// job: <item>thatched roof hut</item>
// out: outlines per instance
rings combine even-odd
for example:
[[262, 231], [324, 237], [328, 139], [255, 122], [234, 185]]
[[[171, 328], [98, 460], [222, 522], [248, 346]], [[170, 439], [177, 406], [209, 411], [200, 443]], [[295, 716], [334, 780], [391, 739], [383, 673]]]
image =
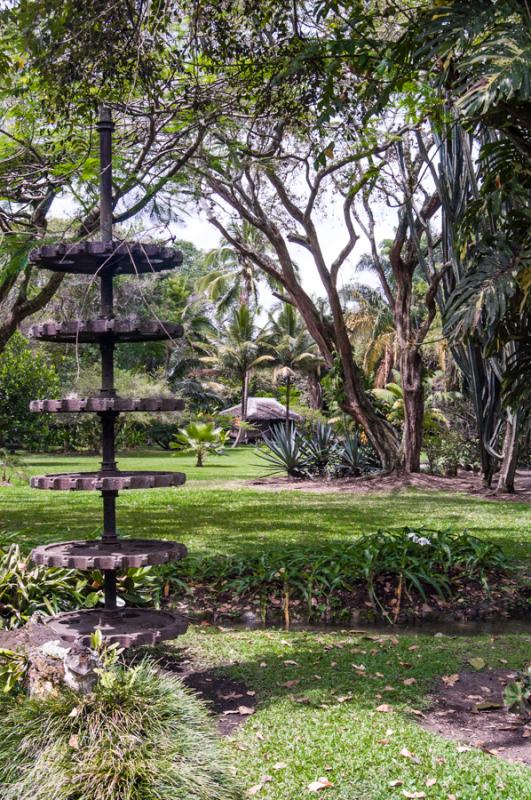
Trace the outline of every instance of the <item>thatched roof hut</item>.
[[[268, 433], [273, 426], [282, 423], [286, 420], [286, 407], [274, 398], [260, 397], [249, 397], [247, 403], [247, 422], [253, 425], [255, 431], [249, 431], [243, 439], [248, 440], [259, 438], [264, 433]], [[241, 403], [223, 410], [219, 414], [230, 416], [235, 419], [241, 419], [242, 410]], [[302, 416], [290, 410], [289, 415], [289, 419], [294, 422], [301, 420]]]

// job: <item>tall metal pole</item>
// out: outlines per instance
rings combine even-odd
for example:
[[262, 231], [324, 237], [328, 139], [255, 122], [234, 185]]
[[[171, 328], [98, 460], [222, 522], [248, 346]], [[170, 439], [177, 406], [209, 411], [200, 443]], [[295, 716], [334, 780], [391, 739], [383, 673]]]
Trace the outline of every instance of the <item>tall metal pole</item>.
[[[101, 105], [98, 122], [100, 159], [100, 230], [101, 240], [104, 245], [109, 245], [109, 256], [113, 241], [112, 220], [112, 134], [114, 128], [109, 107]], [[115, 412], [108, 411], [100, 414], [102, 429], [102, 473], [116, 471], [115, 448]], [[103, 532], [102, 541], [111, 546], [117, 542], [116, 521], [116, 491], [102, 491], [103, 505]], [[102, 380], [101, 395], [109, 397], [115, 396], [114, 379], [114, 342], [103, 340], [100, 345], [102, 364]], [[113, 270], [104, 268], [100, 276], [101, 286], [101, 316], [106, 317], [113, 317]], [[116, 610], [116, 572], [107, 569], [104, 573], [105, 610]]]

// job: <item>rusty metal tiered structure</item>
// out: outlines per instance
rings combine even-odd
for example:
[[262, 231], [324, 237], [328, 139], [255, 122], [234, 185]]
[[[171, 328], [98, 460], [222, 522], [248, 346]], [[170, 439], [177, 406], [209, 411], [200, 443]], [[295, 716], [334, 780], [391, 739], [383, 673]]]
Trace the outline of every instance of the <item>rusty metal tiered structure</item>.
[[113, 124], [109, 108], [102, 107], [98, 123], [100, 150], [100, 240], [41, 247], [31, 253], [31, 262], [36, 267], [61, 272], [91, 275], [100, 280], [101, 314], [95, 319], [42, 323], [31, 327], [30, 336], [40, 341], [80, 343], [98, 343], [101, 355], [101, 390], [96, 397], [32, 401], [31, 410], [36, 412], [67, 413], [91, 412], [100, 415], [102, 435], [102, 468], [96, 472], [36, 476], [30, 480], [33, 488], [63, 490], [99, 490], [103, 501], [103, 532], [100, 540], [66, 542], [36, 547], [31, 556], [37, 565], [68, 567], [83, 570], [100, 569], [104, 574], [104, 608], [63, 613], [51, 618], [47, 624], [60, 638], [87, 644], [94, 630], [99, 629], [107, 643], [117, 643], [126, 647], [138, 644], [151, 644], [183, 634], [187, 626], [184, 619], [169, 611], [117, 607], [117, 572], [133, 567], [156, 565], [181, 559], [186, 555], [186, 546], [175, 542], [152, 540], [123, 540], [118, 535], [116, 525], [116, 499], [121, 490], [179, 486], [185, 482], [185, 474], [172, 472], [123, 472], [118, 469], [115, 453], [115, 423], [119, 413], [141, 411], [177, 411], [183, 409], [183, 401], [171, 398], [151, 398], [131, 399], [117, 396], [114, 384], [114, 350], [116, 344], [171, 339], [182, 336], [182, 327], [176, 324], [131, 317], [114, 317], [113, 280], [116, 275], [139, 275], [173, 268], [182, 264], [182, 253], [156, 245], [114, 240], [112, 226], [112, 138]]

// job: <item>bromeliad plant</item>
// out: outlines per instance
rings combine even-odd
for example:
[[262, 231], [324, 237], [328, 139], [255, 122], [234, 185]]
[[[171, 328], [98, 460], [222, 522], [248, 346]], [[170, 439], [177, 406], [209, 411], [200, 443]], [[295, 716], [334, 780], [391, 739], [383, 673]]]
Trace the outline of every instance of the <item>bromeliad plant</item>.
[[22, 554], [18, 545], [12, 545], [6, 550], [0, 551], [0, 627], [11, 629], [21, 626], [37, 611], [52, 615], [62, 611], [81, 607], [85, 605], [84, 598], [87, 593], [87, 582], [76, 571], [57, 568], [46, 569], [32, 565], [27, 557]]
[[268, 472], [273, 473], [286, 472], [289, 477], [302, 478], [309, 476], [311, 465], [304, 447], [304, 441], [292, 425], [287, 428], [279, 425], [273, 428], [269, 436], [263, 436], [264, 448], [257, 450], [257, 455], [268, 464]]

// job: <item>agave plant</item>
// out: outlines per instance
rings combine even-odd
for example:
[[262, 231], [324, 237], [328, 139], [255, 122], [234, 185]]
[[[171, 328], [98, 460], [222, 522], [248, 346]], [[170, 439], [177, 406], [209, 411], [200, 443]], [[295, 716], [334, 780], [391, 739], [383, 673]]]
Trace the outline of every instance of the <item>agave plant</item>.
[[304, 441], [292, 424], [287, 429], [283, 426], [277, 426], [272, 429], [270, 435], [263, 437], [264, 448], [257, 451], [257, 455], [268, 463], [270, 474], [285, 472], [291, 477], [301, 478], [306, 477], [310, 474], [310, 461], [304, 445]]
[[214, 422], [199, 423], [201, 422], [191, 422], [186, 428], [180, 429], [174, 438], [174, 442], [171, 443], [171, 447], [182, 452], [191, 452], [196, 454], [196, 467], [203, 467], [207, 456], [211, 452], [218, 454], [222, 453], [228, 437], [228, 432], [219, 427], [215, 427]]
[[355, 476], [378, 469], [379, 463], [377, 458], [372, 450], [360, 442], [359, 434], [357, 432], [353, 434], [348, 433], [342, 441], [339, 450], [339, 456], [338, 471], [344, 474]]
[[309, 435], [305, 436], [303, 440], [303, 447], [310, 465], [312, 472], [318, 475], [323, 475], [331, 468], [337, 460], [338, 446], [334, 431], [330, 425], [323, 423], [318, 423]]

